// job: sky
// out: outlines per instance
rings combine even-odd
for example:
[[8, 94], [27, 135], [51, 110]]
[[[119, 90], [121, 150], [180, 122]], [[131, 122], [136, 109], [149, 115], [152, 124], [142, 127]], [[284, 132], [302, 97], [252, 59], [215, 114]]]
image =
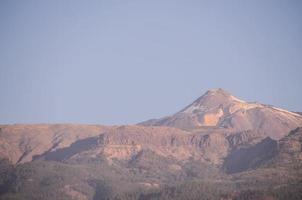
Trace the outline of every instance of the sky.
[[74, 123], [97, 124], [133, 124], [152, 118], [158, 118], [175, 113], [212, 88], [222, 88], [245, 101], [256, 101], [294, 111], [302, 111], [302, 0], [232, 0], [228, 1], [176, 0], [111, 0], [87, 1], [71, 0], [33, 1], [1, 0], [0, 8], [0, 124], [29, 123]]

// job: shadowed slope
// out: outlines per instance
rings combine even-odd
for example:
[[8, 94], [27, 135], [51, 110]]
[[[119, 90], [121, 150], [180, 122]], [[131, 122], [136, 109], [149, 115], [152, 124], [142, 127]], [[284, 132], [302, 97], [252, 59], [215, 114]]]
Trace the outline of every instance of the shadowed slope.
[[245, 171], [245, 170], [255, 168], [259, 166], [268, 160], [272, 158], [277, 152], [277, 141], [273, 140], [272, 139], [268, 137], [263, 140], [259, 143], [255, 145], [248, 148], [243, 148], [235, 149], [232, 151], [230, 153], [226, 158], [224, 164], [227, 173], [235, 173]]
[[63, 161], [68, 159], [75, 155], [88, 150], [96, 147], [98, 143], [98, 137], [91, 137], [80, 140], [77, 140], [77, 141], [73, 143], [68, 147], [63, 148], [55, 150], [56, 151], [48, 151], [44, 153], [40, 156], [34, 156], [33, 160], [37, 159], [42, 158], [46, 160], [59, 161]]
[[38, 155], [58, 149], [67, 147], [76, 141], [86, 138], [95, 136], [101, 133], [109, 130], [114, 127], [107, 126], [95, 125], [60, 124], [55, 124], [51, 125], [47, 124], [38, 124], [36, 125], [0, 125], [0, 158], [5, 158], [9, 159], [13, 163], [19, 163], [28, 162], [32, 160], [33, 156]]

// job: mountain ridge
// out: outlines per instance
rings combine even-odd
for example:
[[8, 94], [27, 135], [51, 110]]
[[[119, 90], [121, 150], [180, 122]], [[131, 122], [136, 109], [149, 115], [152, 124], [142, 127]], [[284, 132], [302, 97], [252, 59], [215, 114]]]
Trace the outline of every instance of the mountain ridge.
[[125, 200], [178, 199], [244, 199], [248, 197], [252, 199], [264, 199], [268, 196], [272, 199], [293, 199], [300, 196], [302, 177], [302, 116], [285, 110], [258, 103], [250, 103], [243, 101], [221, 89], [215, 89], [207, 92], [192, 103], [172, 116], [135, 125], [108, 126], [72, 124], [0, 125], [0, 199], [35, 199], [90, 200], [105, 199], [114, 200], [121, 199]]

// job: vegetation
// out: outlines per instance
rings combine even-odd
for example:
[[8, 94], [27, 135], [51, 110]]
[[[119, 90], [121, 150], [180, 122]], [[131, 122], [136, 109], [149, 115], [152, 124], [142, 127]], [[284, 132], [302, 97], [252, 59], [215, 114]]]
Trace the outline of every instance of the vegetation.
[[[155, 177], [156, 178], [149, 177], [154, 173], [157, 168], [153, 169], [148, 169], [149, 173], [144, 172], [144, 170], [129, 170], [129, 166], [116, 167], [122, 165], [109, 165], [105, 162], [96, 164], [90, 161], [90, 164], [74, 164], [51, 161], [36, 161], [19, 165], [15, 167], [9, 164], [7, 160], [0, 161], [1, 170], [0, 185], [1, 190], [0, 199], [7, 200], [32, 199], [30, 200], [51, 199], [65, 200], [70, 199], [81, 199], [80, 197], [93, 200], [180, 200], [184, 199], [188, 200], [207, 199], [242, 199], [246, 200], [253, 199], [302, 199], [302, 177], [297, 166], [289, 173], [285, 173], [285, 170], [280, 168], [263, 168], [229, 176], [225, 175], [220, 177], [217, 173], [215, 179], [204, 178], [200, 177], [191, 182], [185, 176], [177, 181], [171, 174], [161, 178]], [[151, 185], [147, 186], [139, 183], [150, 183], [155, 180], [159, 185]], [[132, 163], [134, 167], [140, 165]]]

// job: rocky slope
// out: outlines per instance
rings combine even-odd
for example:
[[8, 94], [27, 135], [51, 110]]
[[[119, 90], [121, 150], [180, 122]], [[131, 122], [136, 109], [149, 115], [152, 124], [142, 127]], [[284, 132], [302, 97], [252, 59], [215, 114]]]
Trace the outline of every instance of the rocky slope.
[[252, 103], [246, 102], [235, 97], [222, 89], [214, 89], [207, 92], [191, 104], [185, 108], [173, 115], [159, 119], [150, 120], [145, 122], [142, 122], [141, 125], [152, 126], [169, 126], [189, 130], [204, 127], [218, 127], [231, 128], [237, 131], [254, 130], [264, 132], [268, 136], [274, 139], [279, 139], [286, 135], [290, 131], [302, 125], [302, 118], [299, 114], [271, 106], [258, 103]]
[[196, 132], [190, 132], [175, 128], [169, 127], [120, 126], [116, 127], [93, 126], [71, 125], [13, 125], [11, 126], [1, 126], [0, 143], [0, 157], [9, 159], [13, 163], [17, 164], [31, 161], [37, 159], [60, 161], [88, 159], [98, 159], [98, 157], [104, 157], [107, 161], [118, 160], [129, 161], [143, 152], [150, 151], [159, 156], [185, 162], [190, 159], [218, 166], [222, 165], [226, 156], [230, 153], [232, 149], [248, 146], [256, 144], [265, 138], [265, 134], [260, 132], [252, 131], [235, 132], [218, 129], [209, 131], [207, 129]]
[[52, 125], [42, 124], [37, 125], [0, 125], [0, 157], [4, 158], [8, 158], [12, 163], [20, 163], [32, 161], [33, 156], [43, 154], [44, 152], [51, 151], [69, 146], [73, 143], [78, 140], [97, 135], [112, 128], [108, 126], [90, 125], [62, 124]]

